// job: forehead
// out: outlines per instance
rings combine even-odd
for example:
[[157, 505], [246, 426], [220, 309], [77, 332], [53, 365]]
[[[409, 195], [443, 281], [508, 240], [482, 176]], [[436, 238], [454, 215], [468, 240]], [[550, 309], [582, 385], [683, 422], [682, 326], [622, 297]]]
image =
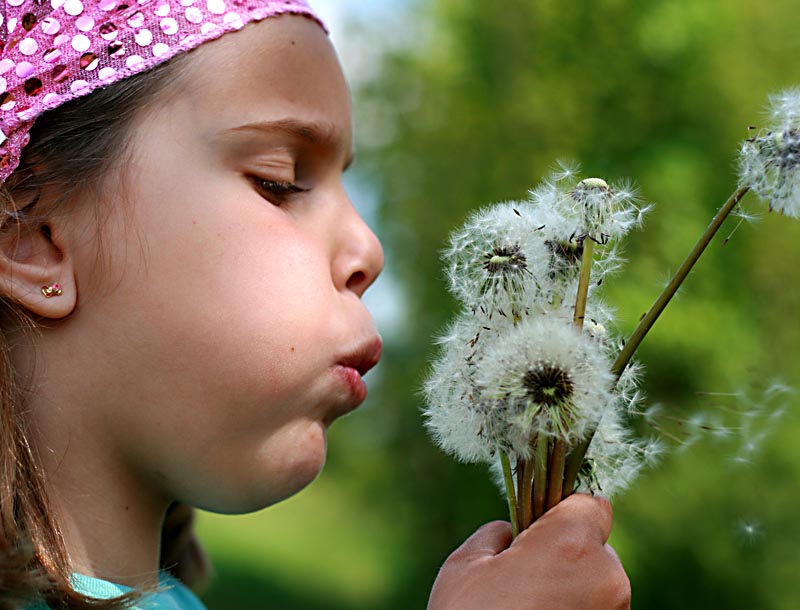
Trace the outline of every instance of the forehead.
[[207, 128], [213, 130], [229, 129], [241, 124], [290, 119], [331, 126], [343, 140], [350, 141], [352, 129], [349, 92], [335, 52], [326, 34], [316, 22], [301, 16], [287, 15], [249, 24], [241, 30], [204, 45], [189, 54], [175, 83], [173, 99], [181, 99], [192, 113], [199, 115]]

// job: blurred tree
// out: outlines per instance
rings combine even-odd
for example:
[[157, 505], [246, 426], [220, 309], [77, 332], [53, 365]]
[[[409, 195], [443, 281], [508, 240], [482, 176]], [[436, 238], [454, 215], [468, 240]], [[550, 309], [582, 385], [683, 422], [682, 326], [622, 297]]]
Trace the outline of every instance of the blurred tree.
[[[381, 186], [382, 233], [388, 249], [389, 268], [406, 289], [408, 320], [397, 340], [387, 345], [379, 409], [369, 412], [370, 425], [385, 428], [391, 471], [369, 482], [371, 497], [380, 496], [408, 517], [414, 539], [424, 541], [408, 564], [408, 582], [391, 607], [421, 607], [437, 565], [481, 520], [502, 515], [502, 503], [483, 468], [461, 466], [438, 454], [422, 432], [416, 390], [423, 378], [431, 340], [455, 310], [442, 284], [438, 254], [450, 230], [478, 205], [522, 197], [559, 158], [579, 159], [587, 175], [634, 177], [645, 199], [659, 203], [643, 231], [627, 243], [628, 267], [607, 292], [628, 332], [735, 184], [735, 153], [750, 124], [758, 124], [768, 93], [800, 82], [796, 3], [791, 1], [685, 0], [578, 0], [574, 2], [512, 0], [496, 6], [474, 0], [431, 0], [415, 4], [412, 42], [387, 56], [377, 78], [356, 90], [356, 121], [364, 119], [360, 174]], [[797, 377], [800, 323], [796, 322], [800, 224], [770, 217], [760, 227], [742, 226], [728, 246], [709, 251], [678, 302], [672, 305], [639, 353], [647, 368], [650, 401], [666, 401], [684, 415], [696, 406], [695, 391], [731, 389], [772, 374]], [[779, 608], [780, 591], [797, 593], [794, 581], [777, 582], [775, 562], [787, 560], [768, 537], [755, 541], [761, 551], [746, 561], [735, 533], [736, 505], [754, 492], [734, 481], [719, 450], [697, 450], [673, 458], [618, 502], [618, 544], [634, 581], [635, 607], [734, 608]], [[791, 494], [800, 476], [793, 449], [775, 453], [785, 466], [779, 478], [774, 464], [751, 468], [746, 480]], [[789, 429], [800, 434], [795, 418], [787, 417]], [[677, 489], [685, 505], [674, 506]], [[786, 526], [789, 512], [774, 523]]]
[[[476, 206], [523, 197], [559, 158], [580, 160], [586, 175], [635, 178], [643, 199], [658, 203], [644, 230], [627, 242], [628, 267], [605, 288], [608, 300], [618, 308], [622, 332], [629, 332], [735, 184], [735, 153], [749, 125], [758, 125], [768, 92], [800, 83], [797, 0], [648, 0], [513, 0], [492, 4], [478, 0], [419, 0], [395, 33], [363, 23], [355, 34], [380, 47], [393, 39], [392, 50], [354, 92], [358, 143], [357, 177], [379, 192], [380, 233], [387, 250], [387, 270], [402, 288], [403, 326], [382, 329], [387, 340], [379, 387], [372, 389], [368, 408], [333, 427], [325, 490], [340, 489], [354, 498], [350, 515], [317, 505], [297, 513], [337, 528], [357, 527], [364, 514], [381, 515], [389, 536], [374, 544], [368, 532], [353, 533], [353, 547], [380, 544], [390, 581], [385, 597], [369, 606], [299, 589], [293, 592], [266, 579], [254, 590], [273, 591], [282, 608], [327, 609], [377, 607], [387, 610], [424, 607], [435, 573], [447, 554], [483, 521], [504, 517], [505, 503], [483, 467], [459, 465], [432, 445], [422, 427], [418, 390], [433, 351], [431, 340], [456, 310], [441, 281], [439, 254], [449, 232]], [[799, 526], [794, 516], [800, 472], [800, 426], [791, 408], [764, 436], [750, 435], [750, 421], [724, 410], [731, 436], [676, 451], [617, 501], [614, 542], [632, 578], [635, 608], [789, 609], [800, 599]], [[665, 403], [665, 412], [687, 418], [702, 405], [694, 393], [754, 387], [754, 404], [773, 376], [800, 383], [797, 346], [800, 342], [800, 223], [768, 215], [755, 226], [744, 224], [724, 249], [714, 244], [638, 353], [646, 366], [649, 401]], [[725, 459], [752, 440], [745, 464]], [[221, 574], [226, 572], [224, 535], [217, 546]], [[232, 585], [240, 592], [247, 588], [243, 578]], [[303, 574], [299, 582], [315, 582], [315, 575]], [[236, 599], [217, 592], [210, 599]]]

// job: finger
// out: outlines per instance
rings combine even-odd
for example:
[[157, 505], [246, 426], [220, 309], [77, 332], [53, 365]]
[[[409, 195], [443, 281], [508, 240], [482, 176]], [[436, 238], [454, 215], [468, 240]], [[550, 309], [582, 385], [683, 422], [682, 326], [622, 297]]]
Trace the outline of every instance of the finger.
[[554, 520], [568, 521], [576, 528], [589, 528], [592, 532], [591, 536], [596, 536], [602, 544], [606, 543], [610, 535], [613, 518], [613, 513], [610, 503], [603, 497], [584, 494], [573, 494], [548, 511], [538, 522], [544, 524]]
[[510, 545], [513, 538], [510, 523], [503, 521], [494, 521], [484, 525], [473, 534], [451, 555], [451, 559], [472, 559], [480, 557], [492, 557], [507, 549]]

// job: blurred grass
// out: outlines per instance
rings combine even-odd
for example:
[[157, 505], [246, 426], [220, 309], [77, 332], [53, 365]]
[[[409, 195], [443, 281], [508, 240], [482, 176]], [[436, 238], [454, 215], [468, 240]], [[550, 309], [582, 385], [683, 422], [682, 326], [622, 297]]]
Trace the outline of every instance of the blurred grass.
[[[385, 516], [378, 513], [378, 507], [361, 503], [332, 477], [325, 473], [302, 493], [280, 504], [255, 514], [240, 516], [228, 516], [200, 513], [198, 520], [198, 532], [214, 560], [218, 574], [205, 599], [210, 608], [261, 607], [268, 603], [280, 607], [330, 609], [347, 608], [355, 610], [378, 607], [397, 585], [397, 562], [392, 560], [395, 549], [402, 547], [401, 528], [387, 527]], [[236, 604], [231, 601], [231, 592], [236, 592]]]

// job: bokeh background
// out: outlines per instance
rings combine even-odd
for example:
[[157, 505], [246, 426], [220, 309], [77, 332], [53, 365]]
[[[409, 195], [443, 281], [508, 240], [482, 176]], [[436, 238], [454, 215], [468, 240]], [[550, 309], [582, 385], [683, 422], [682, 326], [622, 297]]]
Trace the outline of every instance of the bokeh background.
[[[509, 0], [495, 4], [477, 0], [316, 0], [327, 20], [353, 88], [358, 162], [348, 174], [348, 189], [386, 246], [387, 270], [367, 298], [385, 340], [385, 359], [369, 377], [368, 403], [331, 429], [328, 465], [318, 481], [294, 498], [257, 514], [238, 517], [200, 515], [199, 530], [216, 563], [217, 577], [204, 598], [211, 609], [354, 610], [423, 608], [438, 568], [448, 553], [484, 521], [505, 517], [505, 502], [484, 467], [460, 465], [431, 445], [422, 425], [418, 390], [432, 352], [431, 339], [456, 309], [442, 282], [438, 256], [449, 231], [471, 210], [488, 203], [521, 198], [560, 159], [579, 159], [586, 175], [633, 178], [644, 200], [657, 203], [643, 230], [626, 241], [627, 269], [605, 287], [607, 299], [618, 308], [621, 332], [628, 334], [736, 183], [736, 150], [751, 126], [763, 124], [767, 93], [800, 84], [800, 3], [796, 0]], [[661, 404], [668, 435], [679, 438], [663, 460], [614, 501], [616, 518], [612, 540], [632, 580], [634, 609], [796, 609], [800, 603], [800, 418], [800, 394], [770, 392], [776, 381], [800, 389], [800, 222], [765, 213], [748, 197], [759, 220], [738, 226], [734, 219], [721, 231], [730, 243], [715, 242], [638, 353], [647, 370], [645, 387], [651, 404]]]

